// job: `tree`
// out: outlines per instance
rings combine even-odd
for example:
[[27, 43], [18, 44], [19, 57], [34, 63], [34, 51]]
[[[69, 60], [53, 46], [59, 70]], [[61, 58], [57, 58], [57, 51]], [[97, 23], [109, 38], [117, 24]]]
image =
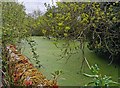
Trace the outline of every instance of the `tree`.
[[[109, 9], [107, 10], [106, 11], [106, 18], [109, 19], [105, 21], [107, 22], [111, 22], [110, 25], [106, 25], [105, 22], [103, 23], [99, 21], [99, 23], [96, 28], [93, 28], [97, 31], [95, 32], [92, 31], [94, 30], [89, 31], [88, 38], [89, 42], [89, 46], [88, 46], [90, 49], [95, 51], [96, 53], [105, 57], [109, 60], [110, 58], [111, 62], [109, 63], [111, 63], [114, 61], [112, 60], [117, 61], [119, 60], [120, 50], [119, 51], [120, 45], [119, 37], [120, 29], [120, 25], [119, 27], [120, 21], [120, 10], [119, 12], [120, 8], [120, 2], [116, 3], [101, 3], [102, 9]], [[92, 27], [91, 29], [93, 29]]]
[[3, 40], [3, 44], [11, 44], [9, 43], [14, 44], [16, 44], [22, 41], [20, 40], [24, 38], [25, 38], [27, 31], [28, 30], [26, 24], [27, 26], [27, 22], [25, 10], [23, 5], [21, 4], [19, 4], [15, 2], [3, 2], [2, 5], [2, 18], [3, 24], [2, 26], [3, 30], [3, 34], [2, 38]]
[[36, 52], [35, 45], [35, 40], [34, 42], [31, 38], [30, 28], [31, 22], [33, 22], [33, 19], [28, 16], [25, 12], [24, 6], [21, 4], [14, 2], [3, 2], [2, 5], [2, 22], [3, 20], [2, 30], [3, 34], [2, 32], [2, 67], [3, 65], [2, 70], [2, 72], [4, 76], [4, 78], [7, 80], [2, 79], [4, 80], [2, 80], [4, 84], [2, 85], [8, 86], [12, 86], [14, 85], [13, 80], [14, 79], [10, 76], [9, 71], [9, 67], [10, 63], [9, 61], [8, 52], [6, 51], [6, 47], [9, 45], [17, 48], [17, 51], [19, 48], [19, 53], [21, 49], [21, 45], [19, 47], [19, 45], [23, 41], [21, 40], [26, 40], [29, 45], [30, 45], [31, 51], [33, 55], [32, 60], [34, 60], [36, 63], [36, 65], [41, 65], [39, 60], [38, 59], [39, 56], [38, 55]]
[[36, 10], [34, 11], [32, 12], [34, 13], [29, 13], [27, 17], [28, 22], [29, 22], [28, 26], [30, 30], [30, 34], [33, 36], [43, 36], [42, 30], [39, 24], [40, 22], [38, 21], [41, 21], [42, 15], [43, 15], [41, 11], [40, 10]]
[[[75, 41], [75, 40], [79, 41], [80, 45], [81, 49], [82, 47], [82, 52], [84, 55], [84, 51], [83, 51], [85, 44], [86, 40], [88, 43], [90, 49], [90, 46], [94, 46], [91, 48], [94, 50], [98, 50], [102, 49], [103, 51], [106, 50], [106, 52], [110, 52], [108, 56], [113, 56], [112, 52], [113, 53], [114, 51], [114, 55], [119, 52], [118, 47], [116, 49], [113, 44], [113, 50], [109, 49], [111, 45], [109, 45], [111, 40], [109, 39], [111, 35], [109, 34], [113, 34], [112, 36], [119, 36], [118, 32], [119, 30], [115, 33], [111, 32], [109, 32], [113, 30], [111, 29], [114, 25], [119, 23], [119, 17], [118, 17], [120, 13], [118, 9], [116, 13], [114, 11], [114, 5], [118, 5], [119, 4], [118, 2], [114, 3], [103, 3], [91, 2], [87, 3], [73, 2], [57, 2], [57, 6], [54, 6], [46, 5], [47, 9], [47, 12], [45, 13], [44, 26], [43, 31], [47, 36], [49, 35], [54, 37], [57, 39], [64, 39], [68, 41]], [[119, 43], [115, 42], [117, 43], [115, 44], [119, 46]], [[68, 53], [67, 51], [66, 53]], [[116, 34], [117, 32], [117, 35]]]

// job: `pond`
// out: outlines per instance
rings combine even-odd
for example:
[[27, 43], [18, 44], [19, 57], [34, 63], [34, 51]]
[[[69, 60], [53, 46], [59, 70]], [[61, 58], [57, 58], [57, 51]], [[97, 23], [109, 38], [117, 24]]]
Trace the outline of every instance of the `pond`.
[[[39, 55], [39, 61], [40, 59], [42, 66], [43, 64], [43, 68], [38, 69], [46, 76], [46, 77], [50, 79], [52, 77], [51, 74], [53, 72], [57, 70], [62, 70], [63, 72], [63, 73], [58, 80], [59, 87], [60, 86], [83, 86], [89, 82], [91, 81], [91, 79], [87, 77], [80, 73], [80, 69], [82, 61], [82, 57], [81, 53], [79, 53], [72, 55], [66, 64], [66, 58], [64, 58], [60, 60], [57, 59], [59, 59], [60, 49], [59, 49], [55, 46], [51, 40], [45, 39], [42, 37], [34, 37], [32, 38], [36, 41], [37, 45], [36, 44], [37, 51]], [[114, 81], [118, 81], [118, 66], [114, 65], [115, 64], [109, 65], [108, 65], [109, 63], [103, 58], [98, 57], [98, 56], [91, 51], [86, 47], [85, 50], [85, 55], [87, 59], [90, 64], [91, 65], [98, 64], [98, 65], [100, 68], [100, 72], [103, 76], [104, 75], [112, 76], [112, 78]], [[30, 58], [32, 55], [31, 51], [30, 50], [30, 46], [26, 43], [24, 41], [25, 46], [22, 50], [23, 54]], [[86, 64], [84, 66], [84, 72], [89, 73], [91, 73], [90, 72]], [[36, 62], [32, 61], [33, 64]], [[63, 43], [63, 41], [60, 42]]]

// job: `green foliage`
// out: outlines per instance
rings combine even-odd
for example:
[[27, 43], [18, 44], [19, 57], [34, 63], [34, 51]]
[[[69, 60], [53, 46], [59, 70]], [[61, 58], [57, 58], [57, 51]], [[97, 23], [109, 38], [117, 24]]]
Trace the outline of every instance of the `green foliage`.
[[57, 39], [64, 39], [70, 41], [79, 41], [81, 48], [85, 45], [83, 43], [87, 41], [88, 42], [88, 46], [89, 48], [98, 52], [101, 52], [106, 54], [107, 53], [109, 57], [115, 57], [115, 61], [119, 56], [119, 33], [120, 32], [119, 30], [120, 28], [118, 27], [119, 25], [120, 12], [118, 6], [119, 8], [119, 2], [114, 3], [104, 2], [106, 3], [90, 2], [85, 3], [81, 2], [57, 2], [57, 6], [54, 6], [46, 5], [47, 9], [47, 12], [45, 13], [42, 27], [43, 27], [42, 29], [45, 35], [49, 37], [50, 36], [51, 36]]
[[27, 25], [26, 27], [27, 23], [26, 15], [25, 11], [24, 6], [15, 2], [3, 2], [2, 5], [2, 22], [3, 20], [2, 30], [3, 34], [2, 32], [3, 36], [2, 34], [2, 40], [4, 44], [9, 44], [9, 43], [13, 44], [17, 44], [22, 38], [26, 37], [26, 33], [28, 37], [29, 34], [27, 34]]
[[6, 79], [2, 81], [4, 81], [4, 85], [9, 86], [10, 86], [14, 85], [13, 81], [10, 75], [9, 76], [9, 72], [8, 68], [9, 69], [8, 65], [9, 63], [6, 50], [6, 46], [10, 44], [17, 46], [17, 51], [19, 48], [19, 52], [20, 52], [22, 45], [21, 47], [22, 43], [22, 40], [26, 40], [29, 45], [30, 45], [32, 53], [33, 53], [33, 55], [32, 59], [35, 60], [36, 64], [36, 65], [40, 65], [40, 61], [37, 59], [38, 57], [35, 47], [35, 42], [30, 38], [31, 34], [30, 25], [32, 28], [31, 23], [32, 23], [34, 19], [30, 18], [25, 12], [24, 6], [21, 4], [14, 2], [3, 2], [2, 5], [2, 19], [3, 23], [2, 28], [2, 63], [6, 63], [4, 64], [3, 65], [3, 69], [2, 69], [5, 74], [4, 75], [4, 79]]
[[58, 79], [61, 75], [62, 74], [64, 73], [60, 70], [58, 70], [53, 73], [51, 73], [52, 75], [54, 80], [57, 81]]
[[[109, 84], [116, 84], [117, 86], [120, 85], [119, 83], [112, 80], [111, 76], [105, 76], [107, 75], [102, 76], [99, 72], [100, 69], [99, 68], [97, 64], [93, 65], [95, 66], [91, 66], [90, 70], [92, 74], [92, 75], [84, 73], [82, 74], [88, 77], [92, 78], [94, 79], [85, 86], [89, 86], [91, 84], [95, 84], [91, 86], [99, 86], [98, 87], [99, 88], [101, 86], [107, 88], [109, 88], [107, 87], [111, 85]], [[95, 88], [96, 88], [96, 87], [95, 87]]]
[[[84, 53], [84, 49], [86, 40], [87, 41], [89, 45], [87, 46], [91, 49], [96, 51], [96, 52], [108, 54], [108, 56], [111, 56], [115, 58], [118, 58], [120, 54], [120, 43], [119, 39], [120, 29], [119, 25], [120, 23], [120, 14], [119, 7], [120, 3], [101, 3], [91, 2], [85, 3], [79, 2], [57, 2], [57, 6], [52, 6], [45, 4], [46, 8], [47, 6], [47, 11], [44, 15], [40, 16], [37, 12], [31, 16], [26, 15], [25, 10], [23, 5], [15, 2], [3, 2], [2, 5], [2, 12], [3, 28], [2, 26], [3, 33], [2, 37], [3, 47], [4, 48], [5, 48], [7, 44], [13, 44], [17, 45], [21, 43], [21, 40], [26, 39], [31, 48], [33, 54], [33, 58], [36, 62], [37, 65], [39, 65], [38, 55], [35, 51], [35, 42], [30, 39], [27, 38], [31, 36], [32, 35], [43, 35], [43, 33], [48, 37], [53, 37], [57, 42], [57, 39], [64, 39], [66, 42], [63, 46], [61, 50], [63, 51], [63, 55], [65, 56], [73, 54], [72, 49], [77, 50], [80, 48], [82, 51], [83, 57], [85, 60]], [[103, 85], [108, 85], [112, 82], [110, 77], [104, 76], [99, 75], [99, 70], [97, 66], [98, 65], [91, 67], [91, 69], [93, 75], [84, 74], [87, 76], [95, 78], [94, 82], [96, 86]], [[78, 41], [80, 43], [76, 45], [75, 46], [74, 42]], [[55, 72], [56, 75], [59, 75], [59, 72]], [[73, 42], [73, 46], [71, 46], [70, 42]], [[5, 53], [4, 49], [3, 50]]]
[[[88, 35], [87, 37], [89, 45], [88, 44], [89, 49], [94, 50], [96, 53], [106, 57], [107, 59], [108, 57], [111, 61], [111, 64], [113, 60], [117, 61], [119, 60], [120, 50], [119, 51], [120, 45], [119, 37], [120, 31], [120, 25], [119, 27], [120, 21], [120, 10], [119, 12], [120, 7], [118, 6], [120, 6], [120, 2], [118, 3], [102, 3], [101, 6], [101, 10], [105, 12], [101, 12], [101, 17], [102, 17], [99, 22], [98, 24], [94, 23], [92, 27], [90, 29], [87, 35]], [[95, 18], [97, 18], [96, 16]], [[107, 21], [107, 25], [106, 23]], [[106, 10], [107, 9], [109, 10]]]
[[37, 54], [35, 44], [36, 46], [36, 42], [29, 37], [29, 38], [26, 39], [28, 44], [29, 44], [32, 52], [32, 57], [33, 55], [32, 60], [33, 60], [36, 62], [35, 65], [36, 63], [35, 67], [39, 68], [43, 65], [40, 64], [40, 60], [38, 59], [39, 55]]
[[37, 10], [37, 11], [32, 12], [34, 13], [28, 14], [27, 19], [29, 21], [28, 28], [30, 29], [29, 32], [32, 36], [43, 36], [44, 34], [42, 32], [41, 26], [40, 22], [42, 21], [42, 15], [41, 11]]
[[11, 86], [14, 85], [13, 81], [10, 75], [9, 74], [9, 68], [8, 63], [9, 65], [8, 57], [5, 56], [7, 56], [6, 47], [9, 44], [17, 45], [17, 46], [22, 42], [20, 41], [28, 36], [30, 35], [28, 34], [27, 33], [27, 26], [26, 28], [27, 23], [25, 10], [23, 5], [19, 4], [15, 2], [2, 2], [2, 23], [3, 21], [2, 26], [2, 58], [3, 68], [2, 66], [3, 70], [2, 68], [3, 72], [3, 85], [7, 86]]
[[6, 47], [7, 44], [13, 44], [17, 46], [23, 41], [21, 40], [27, 40], [28, 43], [31, 47], [31, 49], [33, 53], [33, 59], [36, 58], [36, 61], [38, 62], [40, 61], [37, 61], [38, 56], [36, 52], [35, 52], [36, 50], [34, 46], [35, 46], [35, 45], [34, 41], [30, 38], [31, 34], [31, 28], [34, 28], [34, 25], [37, 24], [33, 21], [37, 20], [31, 17], [25, 13], [25, 10], [23, 5], [15, 2], [4, 2], [2, 3], [3, 7], [2, 5], [3, 9], [2, 7], [3, 24], [3, 33], [2, 37], [3, 47]]

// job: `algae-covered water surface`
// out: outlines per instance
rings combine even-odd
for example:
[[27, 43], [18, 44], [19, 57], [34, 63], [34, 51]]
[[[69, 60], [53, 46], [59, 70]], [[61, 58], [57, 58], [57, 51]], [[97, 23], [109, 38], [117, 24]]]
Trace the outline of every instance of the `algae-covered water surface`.
[[[59, 48], [58, 48], [54, 45], [52, 40], [46, 39], [45, 39], [42, 37], [33, 37], [37, 44], [36, 46], [37, 50], [38, 55], [39, 53], [39, 58], [40, 62], [43, 66], [43, 67], [38, 69], [48, 78], [52, 78], [51, 73], [52, 73], [57, 70], [62, 70], [63, 72], [59, 78], [58, 80], [58, 84], [61, 86], [83, 86], [92, 80], [91, 78], [86, 77], [82, 74], [80, 73], [80, 69], [82, 62], [82, 56], [81, 52], [76, 54], [72, 55], [66, 63], [66, 58], [65, 58], [58, 60], [60, 58], [59, 56], [61, 52]], [[103, 58], [99, 57], [94, 53], [91, 51], [86, 47], [85, 48], [85, 55], [87, 59], [90, 64], [91, 65], [98, 64], [98, 65], [100, 68], [100, 72], [103, 76], [104, 75], [112, 76], [112, 78], [114, 81], [118, 81], [118, 66], [113, 64], [109, 65], [108, 65], [109, 63]], [[32, 52], [30, 50], [30, 46], [26, 43], [25, 42], [25, 46], [22, 50], [22, 51], [27, 57], [31, 58], [32, 56]], [[84, 72], [89, 73], [90, 73], [90, 71], [86, 64], [87, 63], [84, 63], [83, 70]], [[36, 62], [32, 61], [33, 64], [36, 64], [34, 63]], [[61, 45], [63, 42], [64, 41], [61, 41]]]

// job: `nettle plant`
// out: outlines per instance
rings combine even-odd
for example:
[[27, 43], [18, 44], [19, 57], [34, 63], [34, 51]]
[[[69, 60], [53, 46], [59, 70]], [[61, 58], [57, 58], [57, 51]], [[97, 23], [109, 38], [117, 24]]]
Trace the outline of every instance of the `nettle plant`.
[[109, 86], [111, 85], [109, 84], [113, 84], [120, 85], [120, 83], [113, 81], [111, 76], [103, 75], [101, 75], [99, 71], [100, 71], [100, 69], [96, 63], [95, 65], [90, 67], [90, 70], [92, 74], [83, 73], [83, 75], [87, 76], [88, 77], [93, 78], [93, 80], [84, 86], [88, 86], [92, 84], [92, 86], [104, 86], [106, 88]]

